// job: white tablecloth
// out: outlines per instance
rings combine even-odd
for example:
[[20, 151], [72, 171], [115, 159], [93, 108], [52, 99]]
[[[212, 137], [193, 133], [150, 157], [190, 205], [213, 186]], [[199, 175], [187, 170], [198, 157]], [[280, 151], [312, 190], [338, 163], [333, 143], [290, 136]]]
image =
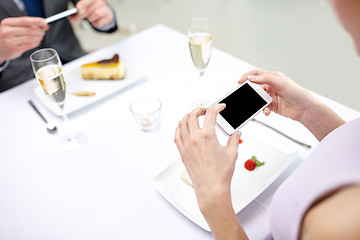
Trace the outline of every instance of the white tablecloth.
[[[0, 239], [151, 239], [212, 239], [211, 234], [196, 225], [181, 214], [156, 191], [153, 182], [154, 176], [179, 157], [173, 138], [178, 121], [192, 108], [192, 102], [198, 98], [207, 98], [212, 102], [237, 85], [237, 81], [244, 72], [255, 67], [215, 48], [203, 81], [207, 83], [200, 88], [197, 70], [193, 66], [190, 56], [186, 36], [162, 25], [157, 25], [112, 46], [97, 52], [93, 56], [101, 56], [104, 51], [114, 51], [144, 71], [146, 80], [86, 108], [74, 113], [69, 116], [71, 126], [88, 136], [88, 143], [77, 152], [62, 152], [58, 145], [60, 134], [54, 135], [47, 133], [44, 124], [26, 101], [31, 98], [48, 119], [54, 122], [61, 130], [62, 120], [44, 107], [35, 96], [33, 91], [37, 84], [35, 80], [29, 81], [17, 87], [0, 94]], [[300, 151], [297, 161], [272, 185], [254, 201], [238, 214], [250, 239], [265, 239], [269, 237], [268, 209], [273, 192], [288, 174], [309, 154], [310, 150], [299, 147]], [[133, 99], [143, 95], [152, 95], [161, 99], [163, 106], [161, 116], [162, 124], [158, 132], [146, 133], [139, 130], [129, 110], [129, 105]], [[299, 123], [274, 115], [260, 118], [292, 136], [315, 146], [317, 140]], [[360, 113], [319, 95], [314, 94], [328, 104], [347, 121], [359, 117]], [[75, 61], [64, 68], [79, 62]]]

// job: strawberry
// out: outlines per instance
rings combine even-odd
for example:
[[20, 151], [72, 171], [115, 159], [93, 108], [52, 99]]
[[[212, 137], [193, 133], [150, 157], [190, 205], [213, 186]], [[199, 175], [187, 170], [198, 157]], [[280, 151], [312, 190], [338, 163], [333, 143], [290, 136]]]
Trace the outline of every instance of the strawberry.
[[254, 170], [256, 166], [256, 162], [252, 159], [248, 159], [245, 163], [244, 166], [248, 171], [252, 171]]
[[252, 171], [258, 166], [264, 165], [264, 162], [262, 162], [258, 161], [256, 157], [254, 156], [252, 156], [252, 158], [247, 160], [244, 164], [244, 166], [248, 171]]

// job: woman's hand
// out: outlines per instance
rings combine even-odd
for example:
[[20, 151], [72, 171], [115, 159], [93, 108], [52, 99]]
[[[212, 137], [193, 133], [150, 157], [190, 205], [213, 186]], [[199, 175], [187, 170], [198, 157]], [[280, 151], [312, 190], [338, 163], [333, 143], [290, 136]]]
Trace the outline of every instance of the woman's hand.
[[261, 85], [265, 90], [272, 98], [272, 103], [268, 107], [264, 109], [264, 114], [269, 115], [271, 110], [279, 114], [301, 122], [302, 117], [306, 110], [312, 103], [316, 101], [314, 97], [305, 89], [297, 84], [292, 80], [283, 74], [279, 72], [268, 71], [262, 70], [254, 70], [244, 74], [239, 81], [239, 85], [247, 80]]
[[[193, 183], [195, 192], [201, 212], [210, 226], [212, 233], [217, 240], [228, 239], [248, 239], [232, 207], [231, 195], [230, 190], [231, 180], [234, 172], [235, 164], [238, 154], [237, 149], [238, 149], [240, 133], [236, 132], [229, 138], [227, 146], [224, 147], [218, 142], [215, 129], [216, 118], [219, 112], [225, 108], [225, 104], [217, 104], [209, 109], [201, 108], [197, 108], [193, 111], [185, 116], [176, 129], [175, 142], [178, 148], [183, 162]], [[202, 128], [199, 127], [198, 116], [205, 115], [204, 124]]]
[[78, 13], [74, 15], [69, 16], [68, 18], [71, 23], [74, 23], [83, 19], [87, 19], [93, 27], [101, 27], [111, 23], [113, 17], [112, 13], [104, 0], [80, 0], [76, 5], [77, 10], [78, 8]]
[[[195, 192], [197, 196], [200, 207], [202, 207], [202, 203], [207, 204], [208, 201], [214, 201], [214, 195], [230, 194], [230, 185], [238, 153], [237, 152], [239, 141], [239, 132], [234, 133], [229, 139], [227, 146], [223, 147], [218, 141], [215, 130], [216, 117], [219, 112], [225, 108], [225, 104], [218, 104], [207, 110], [204, 108], [197, 108], [193, 111], [185, 116], [176, 129], [175, 142], [179, 150], [183, 162], [194, 185]], [[199, 128], [198, 116], [205, 115], [204, 125], [203, 128]]]
[[267, 116], [272, 111], [284, 116], [300, 122], [320, 141], [329, 133], [344, 123], [344, 121], [333, 111], [327, 106], [316, 99], [304, 88], [300, 86], [282, 73], [262, 70], [254, 70], [244, 74], [239, 81], [240, 84], [244, 82], [248, 79], [252, 82], [259, 84], [269, 93], [273, 100], [271, 104], [266, 109], [265, 107], [264, 112]]

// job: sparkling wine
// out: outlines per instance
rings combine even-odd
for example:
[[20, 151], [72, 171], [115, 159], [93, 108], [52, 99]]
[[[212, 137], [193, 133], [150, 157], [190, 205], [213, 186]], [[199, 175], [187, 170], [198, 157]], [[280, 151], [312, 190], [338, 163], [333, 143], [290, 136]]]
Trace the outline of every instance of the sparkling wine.
[[61, 66], [55, 65], [48, 65], [39, 69], [36, 74], [39, 81], [43, 89], [50, 99], [58, 105], [61, 106], [64, 104], [65, 100], [65, 83], [63, 75]]
[[204, 33], [200, 32], [192, 35], [189, 38], [189, 43], [192, 59], [196, 68], [202, 71], [205, 69], [210, 59], [213, 40], [212, 36], [208, 33]]

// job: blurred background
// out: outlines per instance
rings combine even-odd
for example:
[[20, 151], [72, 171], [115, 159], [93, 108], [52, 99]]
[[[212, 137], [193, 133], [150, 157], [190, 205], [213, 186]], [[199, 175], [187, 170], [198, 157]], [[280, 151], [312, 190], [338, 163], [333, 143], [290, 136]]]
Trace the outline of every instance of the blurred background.
[[189, 21], [192, 17], [201, 16], [208, 17], [211, 21], [215, 47], [263, 69], [281, 71], [306, 88], [360, 111], [360, 59], [356, 54], [351, 39], [341, 26], [328, 0], [107, 0], [116, 12], [120, 30], [111, 35], [95, 33], [84, 21], [75, 25], [75, 30], [86, 51], [93, 51], [121, 40], [149, 27], [160, 23], [186, 34]]

